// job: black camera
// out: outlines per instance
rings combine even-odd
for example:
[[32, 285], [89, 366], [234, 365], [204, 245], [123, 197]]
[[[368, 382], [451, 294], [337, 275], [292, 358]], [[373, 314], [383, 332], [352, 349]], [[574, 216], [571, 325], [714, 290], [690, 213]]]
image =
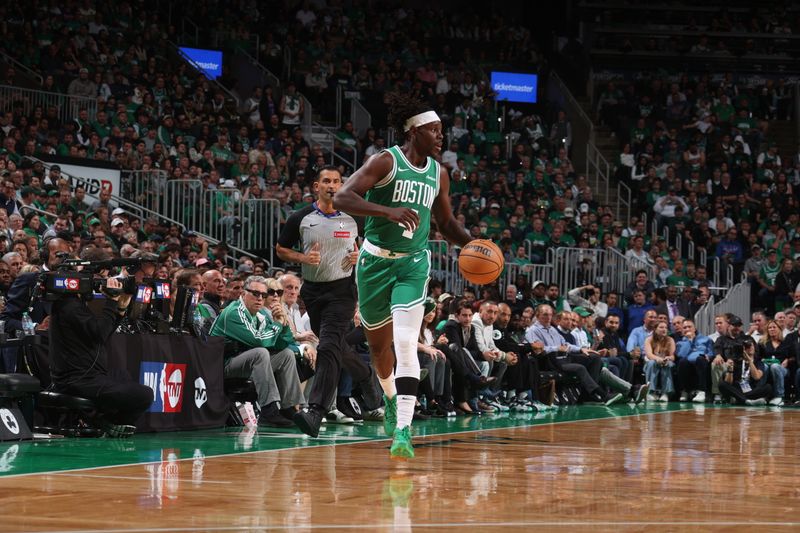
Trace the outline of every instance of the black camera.
[[738, 344], [728, 348], [728, 357], [735, 362], [742, 362], [744, 355], [744, 344]]
[[[136, 294], [137, 286], [132, 276], [121, 280], [122, 288], [107, 289], [107, 279], [95, 278], [94, 274], [99, 271], [122, 267], [127, 267], [130, 274], [134, 272], [141, 266], [141, 259], [116, 259], [108, 261], [96, 262], [84, 261], [73, 259], [65, 259], [52, 271], [41, 273], [39, 289], [43, 294], [45, 300], [52, 301], [66, 295], [76, 295], [89, 296], [94, 293], [104, 292], [112, 296], [123, 294]], [[76, 267], [84, 267], [79, 272]]]

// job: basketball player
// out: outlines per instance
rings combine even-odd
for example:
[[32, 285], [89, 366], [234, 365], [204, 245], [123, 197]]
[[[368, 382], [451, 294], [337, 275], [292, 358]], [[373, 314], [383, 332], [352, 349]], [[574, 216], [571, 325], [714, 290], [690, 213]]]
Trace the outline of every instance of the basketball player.
[[[372, 411], [379, 407], [380, 397], [369, 367], [350, 347], [344, 339], [356, 307], [352, 275], [358, 254], [357, 244], [358, 228], [356, 221], [349, 215], [333, 208], [333, 197], [342, 185], [341, 175], [335, 167], [327, 166], [320, 169], [314, 179], [313, 186], [317, 199], [314, 203], [293, 213], [284, 225], [276, 247], [277, 254], [281, 259], [302, 264], [303, 281], [301, 294], [309, 316], [311, 328], [319, 339], [314, 381], [309, 396], [309, 407], [295, 414], [293, 420], [303, 432], [313, 437], [318, 437], [321, 422], [334, 398], [342, 364], [347, 368], [356, 383], [360, 383], [367, 408]], [[304, 252], [299, 252], [292, 249], [299, 241]]]
[[[394, 437], [390, 452], [392, 458], [410, 458], [414, 456], [410, 430], [420, 373], [416, 342], [423, 318], [431, 261], [427, 247], [432, 213], [442, 235], [451, 243], [463, 246], [472, 239], [453, 216], [449, 196], [449, 175], [434, 157], [440, 155], [443, 137], [441, 120], [423, 103], [407, 95], [389, 94], [389, 123], [405, 137], [402, 146], [394, 146], [375, 155], [346, 181], [334, 198], [334, 206], [350, 214], [366, 217], [364, 239], [356, 267], [359, 309], [373, 360], [384, 394], [385, 407], [384, 430]], [[394, 370], [395, 355], [397, 360], [396, 378]]]

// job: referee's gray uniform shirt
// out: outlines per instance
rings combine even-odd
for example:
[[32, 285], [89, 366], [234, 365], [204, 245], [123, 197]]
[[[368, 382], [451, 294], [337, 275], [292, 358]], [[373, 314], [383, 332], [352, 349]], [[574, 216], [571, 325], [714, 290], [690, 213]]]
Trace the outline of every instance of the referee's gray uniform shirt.
[[282, 247], [292, 249], [300, 242], [303, 253], [308, 254], [315, 243], [319, 243], [321, 261], [319, 265], [302, 264], [302, 276], [305, 281], [318, 282], [328, 282], [350, 277], [353, 268], [351, 264], [343, 268], [347, 255], [355, 250], [355, 244], [358, 233], [358, 225], [351, 215], [339, 211], [329, 214], [318, 211], [315, 203], [293, 213], [287, 220], [281, 233], [278, 242]]

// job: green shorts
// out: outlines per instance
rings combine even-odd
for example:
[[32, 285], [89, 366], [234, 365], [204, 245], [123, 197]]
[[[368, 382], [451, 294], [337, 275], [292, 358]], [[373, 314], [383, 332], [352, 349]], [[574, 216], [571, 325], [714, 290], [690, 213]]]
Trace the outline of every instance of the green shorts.
[[427, 294], [427, 288], [431, 266], [431, 255], [429, 250], [421, 250], [403, 257], [392, 259], [372, 255], [362, 247], [356, 268], [356, 282], [358, 290], [358, 302], [361, 321], [365, 329], [372, 330], [392, 322], [392, 311], [408, 309], [424, 304]]

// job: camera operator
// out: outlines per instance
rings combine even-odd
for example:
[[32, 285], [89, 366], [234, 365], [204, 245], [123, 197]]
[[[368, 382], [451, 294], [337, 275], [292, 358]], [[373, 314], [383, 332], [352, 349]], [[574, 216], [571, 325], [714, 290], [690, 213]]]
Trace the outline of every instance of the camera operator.
[[[132, 381], [125, 372], [108, 373], [105, 345], [108, 339], [116, 329], [131, 299], [130, 294], [110, 294], [113, 290], [120, 291], [123, 283], [117, 278], [107, 278], [105, 290], [106, 303], [100, 316], [93, 314], [86, 304], [87, 297], [76, 295], [62, 295], [52, 305], [49, 352], [53, 384], [56, 391], [89, 399], [95, 403], [99, 416], [99, 424], [110, 437], [124, 437], [132, 435], [135, 431], [134, 421], [153, 403], [153, 393], [150, 388]], [[107, 255], [98, 249], [91, 249], [82, 255], [82, 260], [99, 261], [107, 259]], [[103, 277], [102, 273], [95, 277]]]
[[772, 396], [772, 387], [769, 383], [764, 365], [756, 352], [755, 341], [747, 336], [743, 341], [741, 355], [734, 350], [735, 355], [730, 359], [726, 361], [726, 370], [725, 379], [719, 383], [721, 394], [727, 399], [731, 397], [750, 406], [762, 406], [767, 404], [766, 398]]
[[[22, 322], [23, 314], [28, 311], [31, 306], [31, 299], [39, 278], [39, 272], [32, 272], [18, 275], [8, 290], [6, 305], [0, 316], [0, 320], [5, 321], [5, 330], [9, 337], [13, 337], [16, 331], [22, 330]], [[50, 271], [62, 262], [63, 253], [69, 254], [71, 250], [70, 244], [62, 238], [52, 238], [47, 240], [40, 255], [44, 261], [43, 271]], [[29, 315], [32, 321], [38, 324], [36, 330], [43, 331], [47, 330], [52, 303], [41, 300], [34, 303]], [[16, 371], [18, 351], [16, 347], [2, 348], [2, 360], [3, 366], [0, 370], [11, 374]]]
[[714, 343], [714, 357], [711, 364], [712, 384], [712, 392], [714, 395], [714, 403], [720, 403], [722, 399], [720, 392], [719, 385], [721, 379], [727, 368], [726, 362], [735, 357], [741, 358], [744, 342], [749, 337], [743, 333], [742, 328], [743, 324], [741, 319], [737, 316], [733, 314], [726, 314], [727, 328], [726, 334], [720, 336]]

